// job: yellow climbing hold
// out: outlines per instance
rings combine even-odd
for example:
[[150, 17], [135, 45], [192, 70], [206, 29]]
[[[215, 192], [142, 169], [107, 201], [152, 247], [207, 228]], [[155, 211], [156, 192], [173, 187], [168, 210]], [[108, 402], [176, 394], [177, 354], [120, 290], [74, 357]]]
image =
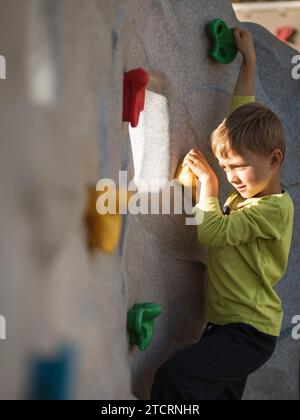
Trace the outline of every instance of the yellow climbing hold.
[[[120, 195], [126, 193], [118, 191], [116, 196], [117, 210], [117, 214], [106, 214], [102, 215], [97, 212], [97, 201], [104, 192], [97, 192], [95, 187], [88, 189], [88, 200], [86, 216], [88, 235], [88, 245], [91, 250], [97, 249], [106, 254], [111, 254], [115, 252], [119, 244], [122, 228], [122, 217], [120, 214], [121, 210], [119, 203], [120, 202], [124, 203], [124, 197], [122, 200]], [[126, 202], [128, 203], [128, 194], [126, 191], [127, 198]]]
[[188, 166], [182, 167], [182, 161], [179, 167], [176, 178], [177, 178], [182, 185], [188, 187], [192, 187], [196, 186], [197, 177], [196, 179], [196, 177]]
[[188, 166], [182, 166], [183, 162], [183, 160], [182, 159], [179, 163], [175, 178], [180, 184], [187, 188], [192, 188], [192, 191], [193, 201], [197, 201], [197, 189], [199, 182], [197, 177], [196, 176]]

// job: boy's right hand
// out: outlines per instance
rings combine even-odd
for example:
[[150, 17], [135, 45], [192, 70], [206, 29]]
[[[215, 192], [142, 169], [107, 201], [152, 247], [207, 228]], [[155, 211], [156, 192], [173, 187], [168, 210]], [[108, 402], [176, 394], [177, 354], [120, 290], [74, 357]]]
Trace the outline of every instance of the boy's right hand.
[[243, 56], [245, 61], [251, 63], [256, 63], [256, 53], [255, 49], [253, 36], [251, 32], [244, 30], [240, 28], [235, 28], [234, 31], [234, 36], [237, 48]]

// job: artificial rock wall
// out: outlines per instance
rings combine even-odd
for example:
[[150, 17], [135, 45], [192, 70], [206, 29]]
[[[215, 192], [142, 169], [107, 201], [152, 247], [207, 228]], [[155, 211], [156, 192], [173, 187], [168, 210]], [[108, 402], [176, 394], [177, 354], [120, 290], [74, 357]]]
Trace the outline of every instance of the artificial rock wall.
[[[62, 345], [73, 351], [70, 398], [91, 399], [148, 399], [155, 370], [173, 352], [199, 339], [205, 322], [202, 315], [206, 252], [197, 242], [195, 227], [185, 225], [185, 215], [150, 215], [124, 216], [122, 233], [118, 250], [112, 255], [88, 251], [85, 215], [88, 190], [104, 177], [118, 180], [119, 170], [128, 171], [129, 179], [133, 178], [141, 195], [146, 193], [152, 179], [160, 181], [173, 179], [180, 159], [193, 147], [201, 147], [220, 176], [223, 200], [230, 190], [209, 149], [208, 135], [228, 114], [241, 59], [228, 66], [213, 63], [207, 57], [208, 41], [204, 33], [206, 22], [220, 16], [231, 26], [239, 25], [229, 0], [206, 1], [193, 0], [91, 0], [84, 2], [77, 0], [2, 0], [0, 7], [0, 52], [7, 60], [7, 79], [1, 82], [1, 159], [0, 258], [1, 263], [0, 312], [7, 319], [7, 341], [0, 341], [0, 398], [27, 398], [32, 380], [32, 362], [37, 358], [54, 358]], [[295, 200], [297, 215], [299, 210], [299, 142], [300, 83], [291, 78], [291, 59], [297, 52], [278, 41], [263, 28], [253, 24], [242, 24], [254, 32], [258, 56], [258, 67], [256, 89], [257, 99], [269, 105], [282, 119], [287, 130], [288, 154], [283, 173], [283, 183]], [[250, 379], [246, 398], [296, 398], [299, 345], [289, 338], [279, 344], [277, 353], [265, 368]], [[126, 325], [126, 311], [138, 302], [156, 302], [162, 306], [163, 313], [155, 322], [155, 333], [151, 347], [144, 354], [129, 346]], [[134, 129], [122, 122], [123, 72], [142, 66], [151, 76], [146, 95], [146, 104], [138, 128]], [[285, 328], [290, 326], [291, 317], [299, 312], [300, 288], [296, 269], [299, 262], [298, 218], [289, 269], [279, 289], [286, 309]], [[154, 193], [161, 194], [163, 189], [159, 188]]]

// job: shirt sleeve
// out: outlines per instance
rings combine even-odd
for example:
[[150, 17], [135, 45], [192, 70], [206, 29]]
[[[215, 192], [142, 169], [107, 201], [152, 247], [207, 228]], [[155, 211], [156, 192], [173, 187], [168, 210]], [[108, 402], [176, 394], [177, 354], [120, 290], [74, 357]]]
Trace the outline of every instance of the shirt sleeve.
[[263, 199], [250, 207], [245, 207], [238, 211], [232, 211], [228, 217], [222, 214], [218, 198], [207, 198], [202, 210], [199, 206], [194, 207], [193, 211], [197, 225], [198, 239], [201, 244], [211, 247], [237, 246], [251, 242], [259, 238], [280, 240], [282, 237], [282, 223], [281, 208], [272, 201]]
[[233, 96], [232, 101], [231, 108], [231, 112], [233, 112], [239, 108], [249, 103], [251, 103], [255, 102], [255, 96]]

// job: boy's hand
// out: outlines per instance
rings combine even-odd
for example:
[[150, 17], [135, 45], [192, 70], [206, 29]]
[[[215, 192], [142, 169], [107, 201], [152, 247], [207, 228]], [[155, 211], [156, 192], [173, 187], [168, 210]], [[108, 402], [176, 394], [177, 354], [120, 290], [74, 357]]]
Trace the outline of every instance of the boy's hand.
[[187, 155], [184, 160], [182, 166], [189, 166], [193, 173], [199, 178], [200, 182], [206, 182], [212, 179], [216, 179], [217, 177], [214, 171], [211, 167], [201, 151], [199, 150], [192, 149]]
[[235, 28], [234, 32], [234, 36], [237, 48], [243, 56], [245, 61], [248, 63], [256, 63], [256, 53], [255, 49], [253, 36], [251, 32], [244, 30], [240, 28]]
[[236, 28], [234, 31], [234, 35], [237, 47], [243, 56], [244, 58], [243, 62], [241, 66], [239, 75], [235, 89], [234, 96], [254, 96], [255, 92], [255, 85], [256, 63], [256, 55], [254, 43], [253, 36], [251, 32]]

